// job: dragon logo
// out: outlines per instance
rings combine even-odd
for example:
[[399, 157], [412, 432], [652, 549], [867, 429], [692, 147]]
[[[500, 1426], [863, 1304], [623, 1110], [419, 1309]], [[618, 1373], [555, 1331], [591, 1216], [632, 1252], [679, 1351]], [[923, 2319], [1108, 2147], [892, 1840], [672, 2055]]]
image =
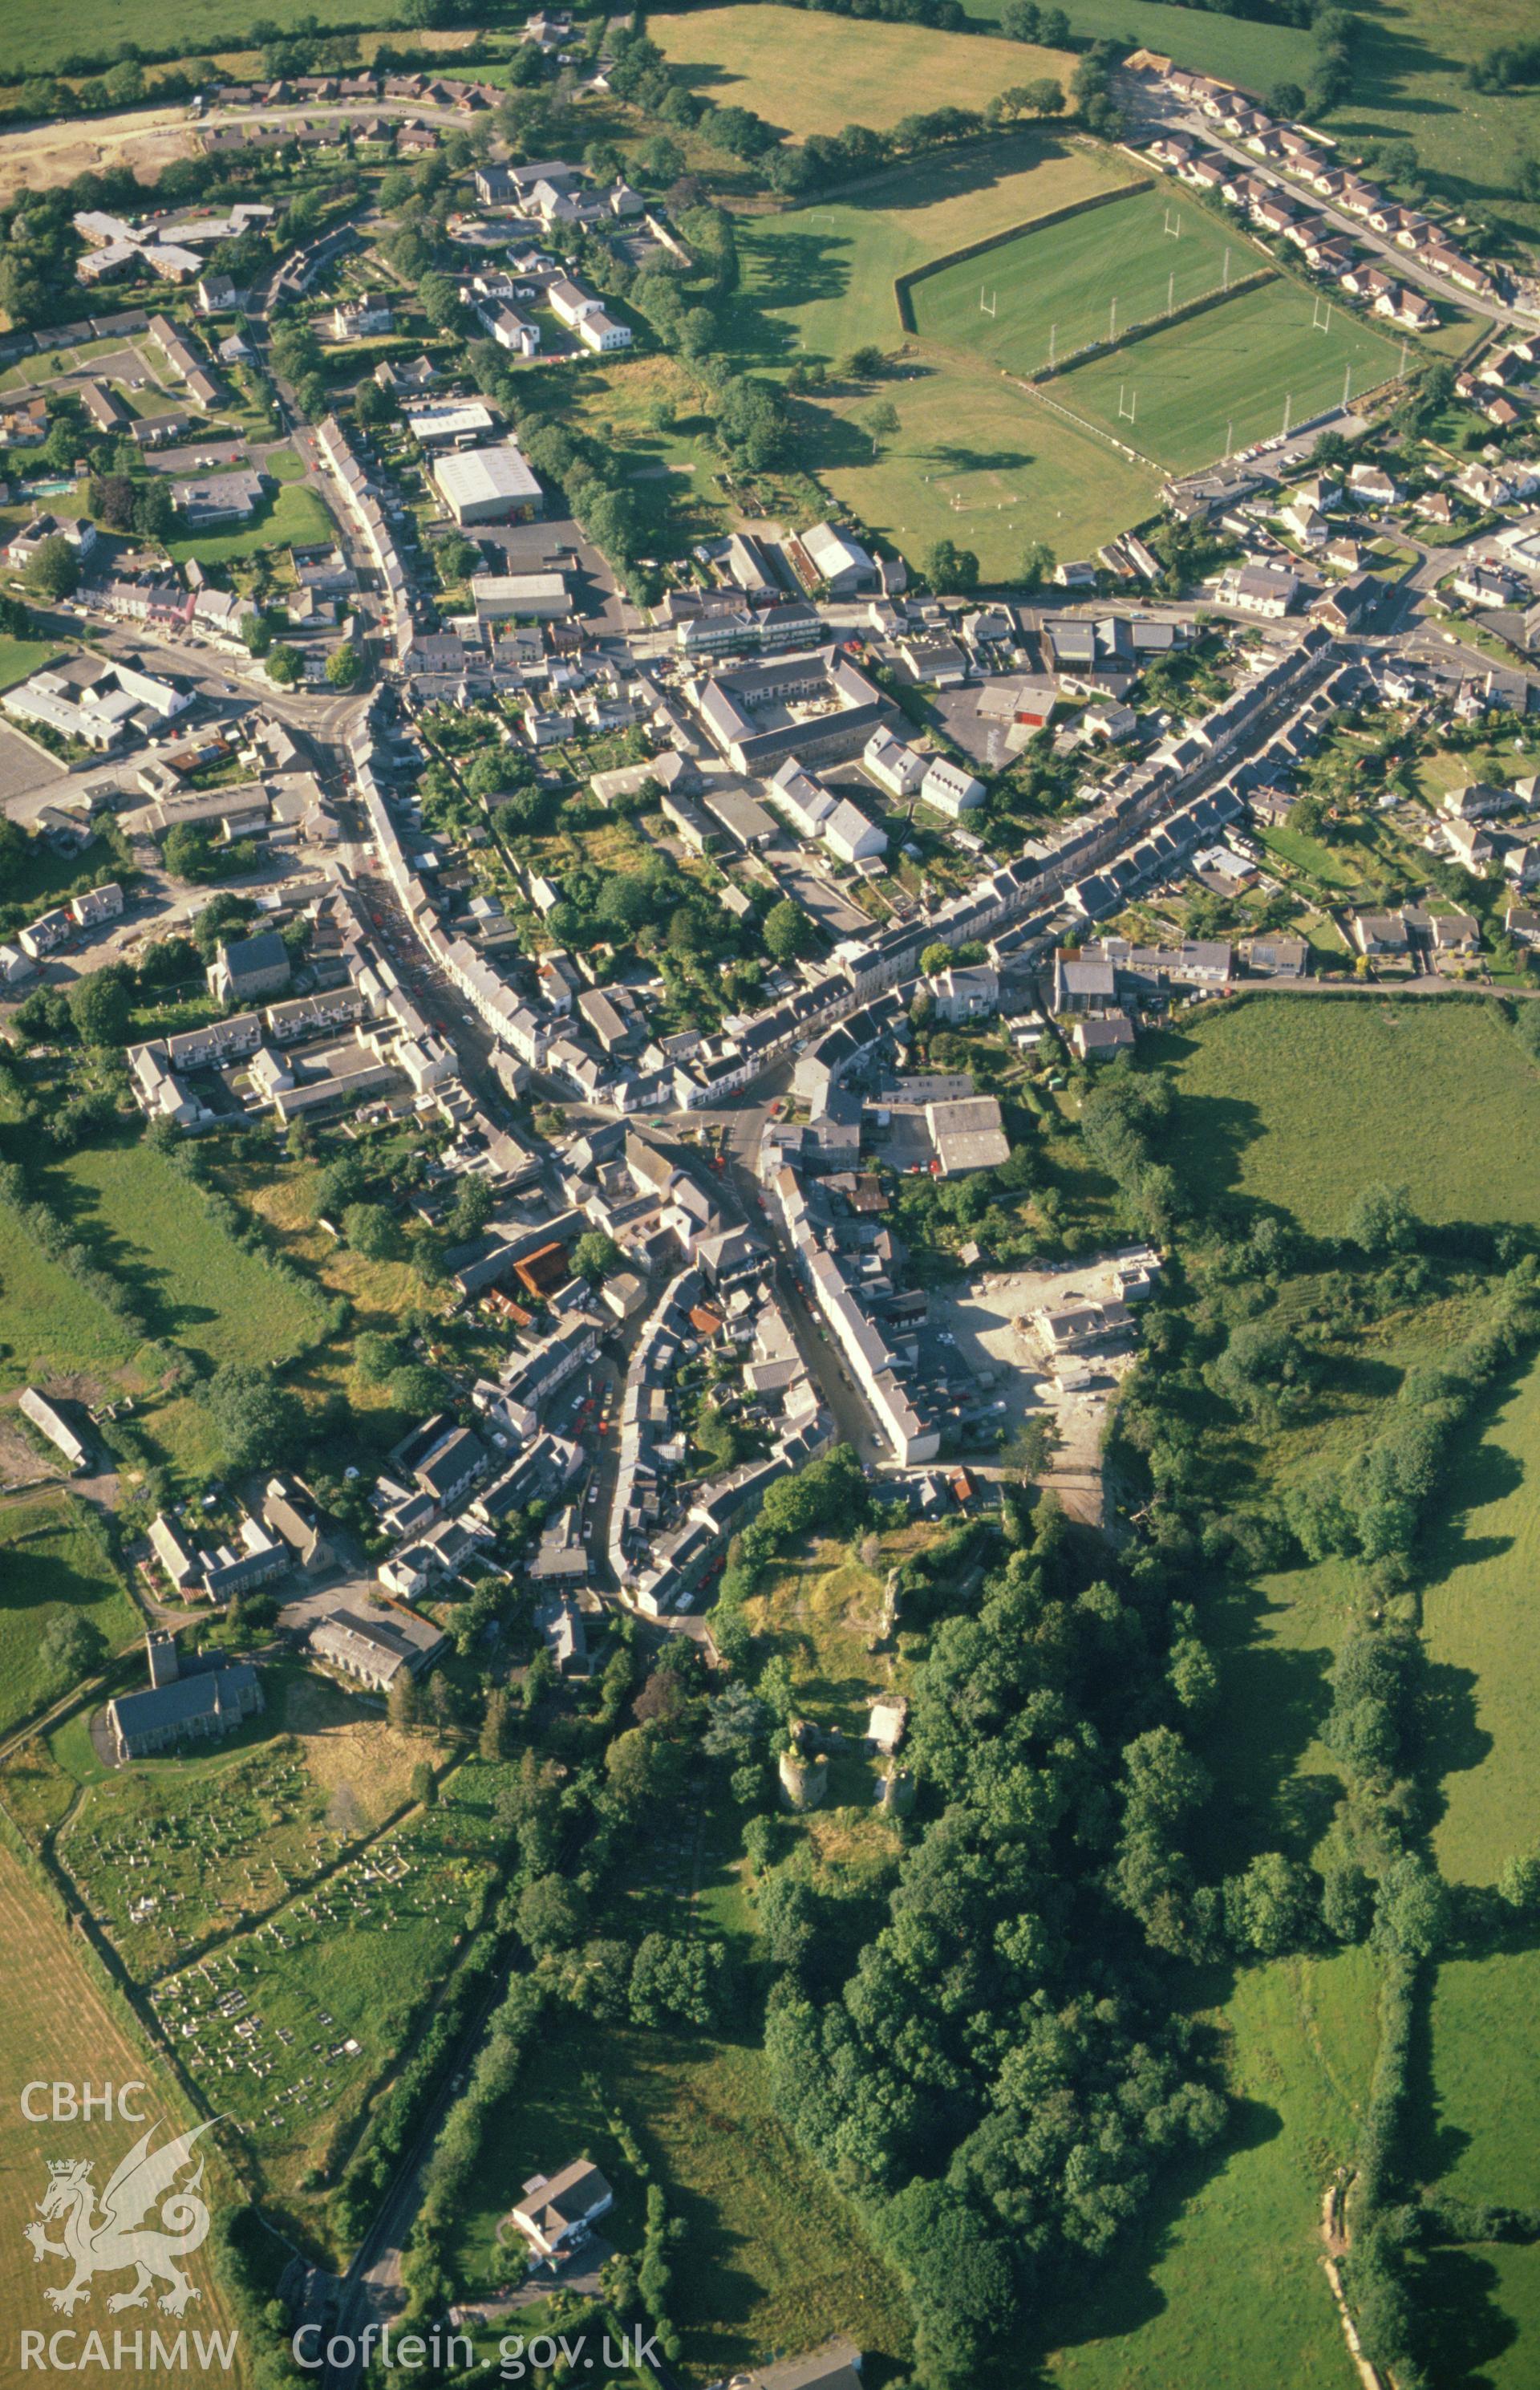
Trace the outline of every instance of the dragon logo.
[[[194, 2146], [216, 2118], [153, 2151], [154, 2124], [115, 2169], [99, 2198], [90, 2179], [91, 2161], [49, 2161], [49, 2186], [37, 2209], [44, 2221], [28, 2225], [24, 2231], [37, 2264], [53, 2255], [70, 2261], [75, 2271], [63, 2287], [46, 2287], [44, 2296], [55, 2309], [68, 2315], [89, 2295], [94, 2276], [134, 2268], [134, 2286], [107, 2299], [109, 2312], [147, 2305], [152, 2281], [167, 2285], [158, 2303], [161, 2310], [178, 2318], [199, 2294], [176, 2262], [200, 2247], [212, 2227], [209, 2208], [198, 2194], [205, 2168], [200, 2155], [191, 2179], [176, 2191], [177, 2177], [191, 2164]], [[49, 2240], [46, 2219], [62, 2217], [62, 2239]], [[145, 2227], [145, 2219], [159, 2206], [159, 2229]]]

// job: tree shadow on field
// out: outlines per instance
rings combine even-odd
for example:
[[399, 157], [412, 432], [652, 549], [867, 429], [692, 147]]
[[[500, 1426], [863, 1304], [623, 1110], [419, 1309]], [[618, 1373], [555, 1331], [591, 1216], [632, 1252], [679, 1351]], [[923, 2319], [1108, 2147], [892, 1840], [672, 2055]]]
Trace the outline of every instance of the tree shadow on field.
[[1401, 2111], [1406, 2121], [1405, 2164], [1408, 2178], [1431, 2188], [1446, 2178], [1470, 2146], [1471, 2135], [1464, 2129], [1443, 2122], [1441, 2095], [1434, 2060], [1432, 2016], [1433, 1972], [1422, 1970], [1414, 1996], [1407, 2046], [1405, 2093]]
[[1469, 2247], [1431, 2250], [1420, 2261], [1413, 2259], [1414, 2303], [1419, 2324], [1420, 2354], [1426, 2379], [1445, 2390], [1492, 2390], [1495, 2376], [1486, 2369], [1518, 2339], [1519, 2327], [1496, 2304], [1499, 2276], [1489, 2258]]
[[[1056, 2352], [1115, 2342], [1139, 2331], [1165, 2312], [1170, 2301], [1153, 2276], [1174, 2250], [1177, 2225], [1189, 2203], [1232, 2159], [1265, 2146], [1283, 2131], [1282, 2118], [1276, 2109], [1256, 2099], [1238, 2099], [1230, 2101], [1226, 2131], [1211, 2150], [1163, 2173], [1136, 2229], [1120, 2242], [1118, 2255], [1044, 2314], [1039, 2345]], [[1023, 2366], [1011, 2368], [1020, 2390], [1046, 2390], [1052, 2378], [1040, 2365]], [[1107, 2365], [1108, 2378], [1124, 2379], [1116, 2361]]]
[[841, 196], [841, 205], [880, 212], [901, 204], [923, 232], [924, 209], [994, 187], [1014, 176], [1053, 160], [1072, 156], [1068, 139], [1046, 130], [1024, 130], [953, 152], [943, 152], [879, 173], [869, 182]]
[[1031, 452], [1021, 449], [982, 450], [949, 443], [928, 451], [929, 460], [938, 470], [952, 474], [993, 472], [1006, 472], [1025, 468], [1033, 461]]
[[1259, 1850], [1282, 1846], [1305, 1858], [1327, 1826], [1342, 1790], [1335, 1773], [1297, 1774], [1301, 1760], [1319, 1736], [1329, 1709], [1333, 1644], [1325, 1638], [1303, 1648], [1272, 1640], [1271, 1622], [1287, 1618], [1292, 1603], [1257, 1585], [1228, 1579], [1205, 1591], [1201, 1607], [1204, 1632], [1226, 1686], [1224, 1711], [1206, 1737], [1203, 1754], [1215, 1779], [1215, 1796], [1193, 1823], [1191, 1854], [1201, 1874], [1222, 1874], [1241, 1866]]
[[110, 1225], [94, 1190], [58, 1170], [47, 1173], [45, 1198], [59, 1218], [68, 1223], [74, 1240], [85, 1248], [94, 1265], [121, 1282], [151, 1337], [172, 1337], [196, 1353], [201, 1350], [187, 1331], [220, 1319], [217, 1306], [173, 1297], [170, 1291], [170, 1271], [153, 1261], [147, 1253]]

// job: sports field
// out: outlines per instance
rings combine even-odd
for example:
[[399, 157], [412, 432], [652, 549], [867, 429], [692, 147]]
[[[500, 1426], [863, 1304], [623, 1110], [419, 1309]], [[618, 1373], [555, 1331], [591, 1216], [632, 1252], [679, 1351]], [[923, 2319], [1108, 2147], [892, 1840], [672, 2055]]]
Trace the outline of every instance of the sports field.
[[1339, 306], [1330, 307], [1284, 277], [1176, 326], [1074, 368], [1053, 383], [1053, 394], [1079, 416], [1115, 431], [1142, 453], [1172, 469], [1189, 470], [1208, 463], [1230, 447], [1240, 448], [1282, 430], [1288, 418], [1295, 424], [1398, 373], [1402, 346]]
[[[989, 364], [904, 333], [892, 289], [894, 277], [952, 251], [1131, 181], [1131, 162], [1050, 134], [1026, 133], [971, 155], [883, 177], [852, 201], [811, 205], [738, 225], [742, 287], [734, 324], [736, 343], [765, 370], [785, 371], [800, 361], [821, 362], [832, 376], [828, 394], [802, 407], [804, 464], [866, 522], [916, 560], [934, 540], [947, 535], [978, 553], [986, 579], [1014, 573], [1027, 540], [1045, 538], [1061, 554], [1080, 553], [1150, 511], [1157, 479], [1011, 388]], [[888, 376], [876, 387], [841, 382], [839, 367], [853, 349], [870, 342], [893, 360]], [[879, 396], [893, 404], [900, 424], [875, 453], [860, 419]]]
[[737, 225], [742, 292], [733, 328], [738, 342], [769, 361], [789, 366], [802, 357], [835, 362], [867, 341], [894, 352], [905, 339], [892, 287], [895, 277], [968, 245], [1115, 188], [1134, 178], [1133, 163], [1107, 151], [1072, 145], [1059, 134], [1028, 132], [965, 158], [942, 158], [885, 174], [856, 196], [841, 201], [816, 202]]
[[953, 34], [914, 25], [848, 19], [766, 5], [728, 6], [648, 16], [647, 31], [672, 64], [686, 69], [689, 86], [720, 105], [746, 107], [795, 139], [837, 133], [852, 122], [884, 131], [916, 109], [945, 104], [980, 109], [1004, 88], [1050, 76], [1067, 83], [1075, 62], [1072, 54], [982, 36]]
[[1057, 357], [1208, 295], [1269, 262], [1247, 238], [1174, 192], [1169, 183], [1161, 188], [1131, 191], [1113, 204], [1025, 232], [1019, 238], [916, 282], [911, 290], [917, 326], [922, 337], [963, 348], [1012, 373], [1031, 372]]
[[937, 353], [916, 362], [916, 379], [883, 386], [900, 418], [900, 430], [874, 455], [859, 425], [860, 405], [843, 400], [829, 430], [827, 457], [817, 465], [819, 479], [864, 521], [913, 559], [943, 536], [978, 554], [985, 581], [1015, 575], [1027, 543], [1044, 539], [1059, 557], [1078, 556], [1156, 510], [1159, 478], [1057, 417], [1009, 382], [971, 373]]

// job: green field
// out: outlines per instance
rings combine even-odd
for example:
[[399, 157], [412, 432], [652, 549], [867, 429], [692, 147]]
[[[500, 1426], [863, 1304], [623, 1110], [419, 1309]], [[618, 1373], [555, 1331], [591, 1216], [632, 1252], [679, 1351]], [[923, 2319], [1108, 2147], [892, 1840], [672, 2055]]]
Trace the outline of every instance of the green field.
[[204, 565], [221, 564], [247, 558], [264, 548], [293, 544], [306, 545], [333, 539], [336, 525], [319, 496], [310, 488], [288, 482], [281, 483], [269, 507], [253, 522], [236, 532], [205, 533], [171, 539], [166, 550], [176, 564], [195, 559]]
[[[1052, 414], [982, 362], [903, 332], [892, 287], [895, 276], [952, 251], [1118, 186], [1133, 170], [1110, 153], [1074, 147], [1056, 135], [1026, 134], [972, 155], [880, 178], [856, 200], [810, 206], [738, 225], [742, 289], [733, 328], [738, 344], [761, 366], [778, 372], [800, 361], [821, 361], [836, 378], [825, 397], [799, 405], [802, 462], [862, 520], [916, 560], [934, 540], [947, 535], [976, 550], [986, 579], [1011, 577], [1028, 541], [1045, 536], [1060, 555], [1080, 554], [1152, 510], [1158, 478]], [[854, 347], [871, 342], [895, 359], [891, 372], [876, 388], [840, 382], [839, 364]], [[893, 403], [900, 427], [876, 453], [859, 420], [879, 393]]]
[[1444, 1808], [1432, 1838], [1443, 1871], [1453, 1881], [1490, 1883], [1508, 1858], [1540, 1841], [1540, 1741], [1534, 1728], [1540, 1699], [1540, 1651], [1533, 1596], [1540, 1571], [1540, 1510], [1534, 1495], [1540, 1466], [1540, 1369], [1534, 1369], [1508, 1395], [1459, 1481], [1460, 1511], [1444, 1536], [1423, 1601], [1425, 1639], [1433, 1666], [1448, 1671], [1467, 1725], [1447, 1752], [1442, 1787]]
[[1532, 79], [1517, 92], [1495, 96], [1473, 92], [1463, 81], [1467, 62], [1494, 46], [1534, 40], [1536, 28], [1533, 0], [1388, 0], [1365, 14], [1362, 46], [1355, 57], [1353, 97], [1328, 120], [1330, 131], [1348, 139], [1379, 134], [1408, 137], [1447, 197], [1490, 210], [1533, 239], [1540, 233], [1540, 205], [1520, 199], [1513, 161], [1540, 150], [1540, 95]]
[[[1086, 40], [1111, 38], [1173, 57], [1177, 63], [1235, 82], [1262, 95], [1281, 79], [1307, 82], [1310, 63], [1309, 34], [1294, 28], [1151, 0], [1121, 0], [1110, 9], [1100, 0], [1063, 0], [1072, 32]], [[998, 22], [1007, 0], [970, 0], [969, 16], [981, 23]]]
[[879, 177], [858, 195], [738, 222], [741, 295], [733, 328], [737, 342], [770, 365], [790, 366], [800, 358], [817, 358], [832, 365], [866, 341], [893, 352], [905, 341], [892, 286], [895, 277], [961, 248], [1113, 188], [1133, 178], [1133, 164], [1110, 152], [1073, 145], [1058, 134], [1028, 132], [991, 144], [986, 151], [934, 160]]
[[45, 667], [60, 652], [52, 641], [0, 636], [0, 689], [7, 689]]
[[148, 1143], [121, 1142], [80, 1150], [58, 1166], [54, 1181], [82, 1224], [93, 1230], [107, 1266], [130, 1287], [154, 1334], [170, 1338], [211, 1363], [272, 1363], [288, 1357], [307, 1342], [316, 1324], [316, 1308], [307, 1294], [279, 1279], [258, 1258], [241, 1250], [205, 1209], [198, 1192]]
[[918, 369], [920, 378], [892, 392], [902, 429], [876, 457], [844, 410], [814, 452], [820, 480], [871, 529], [884, 534], [913, 561], [939, 538], [949, 537], [979, 555], [985, 582], [1015, 578], [1027, 543], [1043, 539], [1061, 557], [1080, 556], [1156, 510], [1160, 477], [1060, 419], [1008, 383], [928, 363]]
[[124, 1325], [36, 1246], [9, 1210], [0, 1210], [0, 1382], [19, 1387], [39, 1370], [114, 1372], [133, 1358], [136, 1343]]
[[1051, 337], [1057, 357], [1141, 322], [1223, 288], [1226, 266], [1233, 281], [1267, 262], [1242, 234], [1219, 223], [1167, 184], [1039, 229], [917, 283], [912, 291], [918, 330], [927, 339], [962, 348], [1011, 373], [1027, 373], [1048, 362]]
[[[1540, 1763], [1534, 1730], [1540, 1668], [1533, 1599], [1540, 1536], [1534, 1492], [1540, 1458], [1540, 1368], [1533, 1368], [1508, 1396], [1459, 1477], [1459, 1510], [1445, 1531], [1440, 1568], [1423, 1595], [1424, 1636], [1440, 1697], [1441, 1746], [1435, 1753], [1443, 1809], [1432, 1836], [1441, 1869], [1453, 1881], [1491, 1883], [1507, 1859], [1540, 1840]], [[1540, 1950], [1529, 1948], [1446, 1962], [1438, 1972], [1429, 2028], [1431, 2106], [1420, 2161], [1430, 2178], [1471, 2202], [1540, 2205]], [[1507, 2353], [1511, 2372], [1494, 2371], [1493, 2382], [1534, 2380], [1540, 2343], [1540, 2252], [1482, 2252], [1479, 2263], [1522, 2255], [1529, 2266], [1499, 2265], [1493, 2281], [1472, 2280], [1472, 2307], [1517, 2333]]]
[[0, 1733], [5, 1733], [49, 1695], [38, 1648], [41, 1637], [55, 1618], [65, 1612], [83, 1613], [100, 1631], [111, 1651], [124, 1649], [142, 1628], [143, 1620], [123, 1586], [100, 1537], [93, 1530], [79, 1504], [62, 1492], [0, 1505]]
[[1336, 1232], [1354, 1195], [1367, 1179], [1407, 1183], [1415, 1207], [1430, 1221], [1540, 1222], [1540, 1184], [1532, 1163], [1540, 1137], [1540, 1076], [1495, 1005], [1453, 1001], [1375, 1001], [1350, 997], [1252, 998], [1166, 1042], [1182, 1094], [1179, 1167], [1201, 1184], [1234, 1186], [1250, 1197], [1290, 1212], [1314, 1233]]
[[53, 70], [77, 53], [110, 58], [121, 42], [135, 40], [158, 49], [183, 43], [188, 55], [242, 48], [258, 18], [285, 32], [305, 20], [317, 21], [320, 27], [398, 24], [400, 11], [386, 0], [272, 0], [254, 11], [238, 0], [215, 0], [212, 8], [195, 0], [165, 0], [148, 18], [129, 0], [69, 0], [44, 21], [18, 0], [4, 0], [0, 7], [0, 53], [8, 70], [29, 73]]
[[1003, 87], [1053, 75], [1067, 83], [1074, 62], [1071, 54], [1000, 40], [937, 32], [918, 25], [852, 20], [765, 5], [695, 9], [681, 15], [651, 14], [647, 30], [672, 64], [687, 69], [689, 86], [721, 105], [747, 107], [794, 138], [834, 134], [852, 122], [884, 130], [916, 109], [943, 103], [979, 109]]
[[1314, 330], [1314, 296], [1285, 277], [1103, 357], [1085, 363], [1053, 382], [1052, 393], [1059, 402], [1174, 470], [1189, 470], [1284, 429], [1286, 405], [1295, 424], [1341, 400], [1349, 373], [1352, 392], [1360, 392], [1398, 374], [1402, 347], [1340, 306], [1331, 307], [1328, 328]]
[[1320, 2194], [1332, 2165], [1353, 2149], [1354, 2112], [1366, 2091], [1374, 2046], [1374, 1968], [1367, 1952], [1354, 1949], [1325, 1962], [1289, 1960], [1247, 1970], [1218, 2017], [1237, 2112], [1226, 2151], [1180, 2205], [1168, 2203], [1111, 2268], [1088, 2314], [1054, 2332], [1060, 2344], [1046, 2374], [1059, 2390], [1233, 2390], [1243, 2384], [1308, 2385], [1308, 2390], [1352, 2390], [1355, 2379], [1319, 2263]]

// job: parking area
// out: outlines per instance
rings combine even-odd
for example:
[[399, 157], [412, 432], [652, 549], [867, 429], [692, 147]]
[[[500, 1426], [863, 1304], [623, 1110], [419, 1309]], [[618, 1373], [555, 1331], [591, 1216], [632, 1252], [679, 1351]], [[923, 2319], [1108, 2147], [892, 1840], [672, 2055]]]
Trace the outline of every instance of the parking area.
[[1107, 1258], [1032, 1271], [983, 1275], [960, 1291], [932, 1295], [930, 1325], [938, 1338], [948, 1339], [982, 1385], [1003, 1403], [1007, 1437], [1032, 1417], [1050, 1417], [1058, 1440], [1047, 1478], [1071, 1516], [1097, 1525], [1102, 1524], [1101, 1446], [1110, 1398], [1137, 1355], [1126, 1339], [1120, 1349], [1082, 1351], [1067, 1374], [1076, 1382], [1060, 1383], [1033, 1315], [1085, 1303], [1109, 1304], [1119, 1301], [1115, 1257]]
[[597, 548], [587, 542], [575, 520], [558, 519], [522, 524], [477, 523], [467, 526], [467, 535], [479, 544], [490, 559], [495, 550], [504, 559], [498, 570], [508, 574], [526, 574], [553, 569], [567, 572], [578, 616], [603, 635], [617, 636], [640, 620], [619, 594], [610, 567]]

